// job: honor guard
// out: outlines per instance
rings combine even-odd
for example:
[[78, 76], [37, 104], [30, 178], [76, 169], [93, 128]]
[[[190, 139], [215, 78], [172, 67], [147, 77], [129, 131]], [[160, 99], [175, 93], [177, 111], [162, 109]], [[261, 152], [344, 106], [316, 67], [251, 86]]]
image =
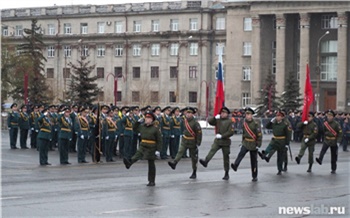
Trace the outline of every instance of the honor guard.
[[14, 103], [11, 105], [11, 109], [12, 111], [8, 113], [8, 118], [7, 122], [9, 131], [10, 139], [10, 145], [11, 149], [17, 149], [16, 145], [17, 141], [19, 124], [20, 114], [19, 116], [17, 105], [18, 104]]
[[78, 159], [78, 163], [88, 163], [85, 158], [86, 156], [86, 149], [90, 135], [89, 134], [89, 119], [88, 121], [89, 108], [87, 107], [82, 107], [80, 111], [80, 113], [77, 117], [77, 120], [75, 124], [75, 132], [77, 133], [78, 141], [78, 153], [77, 157]]
[[[125, 116], [121, 119], [120, 126], [124, 129], [123, 133], [124, 141], [124, 152], [123, 154], [125, 158], [130, 159], [132, 156], [132, 148], [133, 130], [133, 126], [135, 121], [133, 118], [133, 107], [130, 107]], [[122, 130], [121, 128], [120, 132]]]
[[37, 136], [39, 129], [36, 129], [36, 124], [35, 126], [36, 120], [40, 117], [39, 106], [40, 105], [34, 105], [33, 110], [30, 115], [30, 119], [31, 135], [31, 143], [30, 141], [31, 148], [37, 148]]
[[[139, 141], [140, 135], [139, 133], [135, 132], [133, 132], [132, 146], [131, 149], [131, 156], [135, 155], [135, 154], [137, 150], [137, 146]], [[136, 106], [132, 107], [133, 111], [132, 109], [133, 117], [132, 115], [133, 121], [133, 123], [136, 123], [140, 118], [139, 113], [140, 115], [139, 106]]]
[[73, 127], [72, 132], [73, 130], [73, 135], [72, 140], [70, 144], [70, 152], [77, 152], [76, 149], [77, 138], [77, 134], [74, 130], [75, 126], [76, 126], [78, 111], [79, 110], [78, 105], [74, 104], [72, 107], [72, 111], [70, 115], [71, 119], [73, 123]]
[[115, 140], [117, 136], [117, 125], [115, 121], [113, 119], [113, 112], [110, 108], [107, 112], [107, 117], [104, 119], [102, 127], [102, 134], [104, 139], [105, 137], [105, 150], [106, 162], [112, 162], [116, 161], [113, 159], [113, 150], [115, 142]]
[[160, 111], [164, 113], [161, 116], [160, 122], [160, 126], [162, 135], [162, 144], [163, 142], [162, 148], [160, 152], [160, 155], [161, 159], [168, 159], [167, 151], [169, 146], [170, 140], [170, 138], [174, 138], [174, 136], [172, 134], [173, 122], [170, 116], [171, 111], [171, 107], [169, 106], [167, 106]]
[[148, 160], [148, 182], [147, 186], [155, 186], [156, 169], [155, 164], [156, 157], [155, 152], [161, 150], [162, 144], [162, 139], [160, 129], [156, 126], [155, 122], [155, 115], [151, 112], [146, 112], [145, 119], [141, 118], [134, 124], [133, 131], [141, 133], [141, 141], [140, 146], [135, 155], [130, 159], [123, 159], [125, 165], [128, 170], [132, 164], [141, 159]]
[[175, 158], [178, 152], [180, 143], [180, 137], [183, 131], [183, 120], [180, 115], [180, 109], [179, 107], [175, 107], [172, 111], [171, 113], [172, 115], [172, 120], [173, 126], [170, 141], [170, 146], [169, 151], [170, 149], [170, 155], [172, 159], [176, 159]]
[[160, 106], [156, 106], [153, 110], [153, 112], [155, 116], [156, 119], [155, 122], [158, 127], [160, 127], [161, 119], [161, 108]]
[[70, 164], [68, 161], [69, 146], [73, 136], [73, 132], [72, 129], [73, 123], [70, 117], [71, 110], [68, 106], [62, 109], [63, 114], [60, 114], [58, 117], [59, 134], [58, 137], [58, 144], [60, 156], [60, 164], [65, 165]]
[[192, 163], [192, 167], [193, 171], [191, 177], [190, 175], [190, 179], [196, 179], [196, 175], [198, 159], [198, 148], [201, 144], [202, 140], [202, 133], [200, 125], [195, 119], [193, 116], [194, 116], [195, 111], [193, 108], [189, 107], [187, 109], [186, 107], [187, 114], [186, 112], [186, 117], [184, 120], [184, 128], [183, 135], [180, 148], [173, 162], [168, 162], [169, 166], [174, 170], [176, 169], [176, 166], [182, 157], [187, 148], [188, 150], [189, 148]]
[[56, 105], [50, 105], [49, 108], [50, 118], [52, 126], [52, 139], [51, 144], [49, 149], [50, 151], [54, 151], [55, 149], [53, 148], [57, 147], [58, 137], [58, 126], [57, 119], [58, 117], [56, 111]]
[[208, 121], [210, 125], [215, 126], [216, 131], [216, 135], [213, 143], [209, 152], [204, 160], [202, 159], [201, 158], [199, 162], [206, 168], [209, 162], [219, 149], [222, 149], [224, 166], [225, 176], [224, 174], [223, 180], [228, 180], [229, 178], [229, 158], [231, 141], [230, 137], [234, 134], [233, 122], [232, 121], [229, 117], [230, 111], [227, 107], [223, 107], [220, 111], [220, 114], [216, 115], [216, 116], [209, 119]]
[[48, 161], [48, 151], [51, 144], [52, 138], [52, 126], [50, 118], [50, 113], [48, 112], [48, 108], [46, 108], [42, 111], [42, 115], [38, 118], [37, 123], [39, 129], [38, 138], [39, 158], [39, 162], [41, 166], [51, 165]]
[[21, 149], [28, 149], [27, 145], [26, 145], [28, 134], [30, 127], [29, 115], [27, 113], [27, 107], [26, 105], [22, 105], [21, 108], [19, 123], [20, 133], [20, 145]]
[[[116, 126], [121, 118], [119, 115], [119, 107], [115, 106], [112, 107], [113, 114], [113, 118], [112, 118], [113, 120], [116, 124]], [[118, 145], [117, 147], [119, 140], [119, 132], [117, 127], [116, 132], [116, 139], [114, 144], [113, 145], [113, 154], [116, 158], [117, 154], [117, 149]]]
[[94, 106], [96, 107], [93, 107], [91, 112], [89, 116], [90, 116], [90, 121], [89, 126], [90, 124], [90, 129], [91, 135], [89, 141], [89, 145], [92, 157], [92, 161], [95, 163], [99, 163], [100, 161], [100, 150], [101, 152], [100, 145], [101, 144], [100, 141], [101, 137], [100, 136], [100, 129], [101, 129], [98, 115], [99, 111], [99, 106]]

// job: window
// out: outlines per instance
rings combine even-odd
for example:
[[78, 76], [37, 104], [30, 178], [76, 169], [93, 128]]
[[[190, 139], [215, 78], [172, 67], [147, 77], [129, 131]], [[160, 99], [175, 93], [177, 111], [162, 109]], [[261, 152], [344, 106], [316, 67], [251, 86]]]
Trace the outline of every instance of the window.
[[251, 98], [250, 93], [242, 93], [242, 107], [246, 107], [246, 106], [251, 104]]
[[115, 24], [115, 32], [118, 33], [123, 33], [124, 32], [123, 23], [122, 21], [116, 21]]
[[64, 34], [72, 34], [72, 30], [71, 25], [70, 23], [64, 23]]
[[2, 35], [4, 36], [8, 36], [9, 34], [8, 30], [8, 26], [3, 26], [2, 29]]
[[115, 56], [119, 57], [122, 56], [123, 56], [123, 44], [117, 44], [115, 47]]
[[151, 69], [151, 78], [159, 78], [159, 67], [157, 66], [152, 66]]
[[82, 48], [81, 52], [81, 56], [87, 57], [89, 54], [89, 49], [88, 45], [83, 45]]
[[134, 32], [141, 32], [141, 21], [134, 21], [134, 25], [133, 28]]
[[170, 69], [170, 78], [177, 78], [178, 70], [177, 71], [177, 66], [171, 66]]
[[337, 65], [338, 67], [337, 52], [338, 48], [336, 40], [331, 40], [327, 41], [323, 41], [321, 45], [321, 56], [320, 60], [321, 80], [324, 81], [336, 81], [337, 79], [337, 70], [338, 72]]
[[140, 78], [140, 67], [133, 67], [133, 78]]
[[178, 31], [179, 29], [179, 20], [177, 19], [171, 19], [170, 22], [170, 27], [171, 31]]
[[104, 91], [100, 91], [98, 97], [98, 101], [104, 101]]
[[244, 31], [252, 31], [252, 18], [244, 18]]
[[81, 23], [80, 26], [80, 33], [83, 34], [88, 34], [88, 24], [86, 23]]
[[251, 67], [249, 66], [244, 66], [243, 69], [243, 81], [250, 81], [251, 79]]
[[133, 47], [133, 56], [140, 56], [141, 54], [141, 45], [139, 44], [134, 44]]
[[189, 103], [197, 103], [197, 92], [189, 92]]
[[272, 74], [276, 74], [276, 52], [274, 49], [272, 52]]
[[243, 56], [251, 56], [251, 42], [243, 42]]
[[48, 24], [48, 35], [55, 35], [56, 34], [55, 25], [53, 24]]
[[190, 30], [198, 30], [198, 19], [196, 18], [191, 18], [190, 21]]
[[322, 29], [336, 29], [338, 26], [338, 18], [334, 15], [322, 15], [321, 22], [322, 22], [321, 25]]
[[138, 91], [133, 91], [132, 94], [132, 102], [139, 102], [140, 100], [140, 92]]
[[47, 68], [47, 78], [54, 78], [54, 68]]
[[169, 102], [172, 103], [176, 103], [176, 96], [174, 91], [170, 91], [169, 94]]
[[16, 26], [15, 30], [16, 28], [15, 35], [16, 36], [22, 36], [23, 32], [23, 28], [22, 25], [16, 25]]
[[117, 91], [117, 101], [120, 102], [122, 101], [122, 92], [121, 91]]
[[189, 78], [197, 78], [197, 66], [189, 66]]
[[97, 48], [97, 56], [100, 57], [104, 57], [105, 55], [105, 46], [103, 45], [98, 45]]
[[337, 45], [337, 41], [335, 40], [330, 40], [328, 41], [323, 41], [321, 45], [321, 53], [337, 53], [338, 50]]
[[122, 76], [122, 67], [114, 67], [114, 76], [118, 78], [122, 78], [123, 74]]
[[216, 55], [219, 55], [219, 50], [221, 46], [222, 49], [222, 55], [225, 55], [225, 44], [223, 43], [217, 43], [216, 46]]
[[102, 67], [97, 67], [97, 78], [104, 78], [104, 68]]
[[99, 22], [97, 23], [98, 31], [97, 29], [98, 33], [104, 33], [105, 31], [105, 22]]
[[71, 57], [71, 46], [69, 45], [65, 45], [64, 48], [64, 57]]
[[190, 43], [190, 55], [194, 56], [197, 55], [198, 55], [198, 43]]
[[70, 68], [63, 68], [63, 78], [70, 78], [71, 73], [70, 72]]
[[171, 43], [170, 48], [170, 55], [173, 56], [177, 56], [178, 55], [178, 51], [179, 45], [178, 43]]
[[218, 17], [216, 20], [216, 30], [225, 30], [226, 26], [225, 28], [225, 18], [223, 17]]
[[152, 32], [159, 32], [159, 20], [152, 20]]
[[159, 56], [160, 50], [160, 44], [152, 44], [151, 51], [151, 55], [154, 56]]
[[151, 102], [154, 103], [158, 103], [159, 99], [159, 92], [157, 91], [152, 91], [151, 94]]
[[47, 50], [48, 52], [48, 57], [54, 57], [55, 55], [55, 47], [53, 46], [48, 46]]

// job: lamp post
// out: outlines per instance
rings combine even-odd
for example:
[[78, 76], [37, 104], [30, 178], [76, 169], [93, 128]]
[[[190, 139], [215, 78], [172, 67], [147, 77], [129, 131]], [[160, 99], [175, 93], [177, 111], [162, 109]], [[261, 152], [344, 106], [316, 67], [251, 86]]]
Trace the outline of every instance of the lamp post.
[[323, 37], [324, 37], [329, 34], [329, 31], [327, 31], [319, 38], [317, 46], [317, 71], [316, 69], [317, 76], [316, 93], [315, 92], [316, 106], [316, 111], [318, 112], [320, 108], [319, 109], [320, 105], [319, 101], [320, 95], [320, 75], [321, 71], [320, 60], [320, 43]]
[[[118, 75], [115, 75], [111, 73], [109, 73], [106, 78], [107, 82], [110, 75], [114, 77], [114, 104], [115, 106], [117, 105], [117, 101], [118, 85]], [[125, 78], [122, 74], [123, 81], [125, 82]]]
[[204, 79], [201, 83], [202, 86], [203, 82], [206, 86], [206, 120], [208, 119], [209, 113], [209, 98], [210, 84], [214, 84], [214, 85], [216, 84], [212, 81], [209, 82], [205, 80]]

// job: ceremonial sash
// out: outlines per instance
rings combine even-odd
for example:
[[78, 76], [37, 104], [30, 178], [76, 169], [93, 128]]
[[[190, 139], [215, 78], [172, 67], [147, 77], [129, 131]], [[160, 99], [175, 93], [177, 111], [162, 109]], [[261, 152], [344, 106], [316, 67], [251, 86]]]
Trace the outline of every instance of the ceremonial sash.
[[195, 133], [190, 126], [187, 120], [188, 119], [183, 120], [185, 121], [185, 126], [186, 128], [193, 137], [197, 136], [195, 134]]
[[324, 124], [329, 131], [336, 137], [337, 135], [336, 131], [330, 126], [328, 122], [324, 122]]
[[109, 117], [107, 117], [107, 120], [111, 122], [116, 129], [117, 127], [115, 122], [114, 124], [114, 121]]
[[257, 139], [256, 135], [254, 134], [252, 130], [251, 130], [246, 122], [244, 122], [244, 126], [250, 136], [256, 141]]

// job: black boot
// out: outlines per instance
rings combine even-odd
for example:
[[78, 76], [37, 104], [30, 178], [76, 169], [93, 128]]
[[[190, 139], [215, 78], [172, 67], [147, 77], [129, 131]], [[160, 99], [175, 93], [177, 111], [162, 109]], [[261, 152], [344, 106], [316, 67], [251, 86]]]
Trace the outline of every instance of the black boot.
[[198, 161], [200, 162], [202, 166], [206, 168], [208, 164], [208, 161], [201, 159]]
[[265, 160], [266, 156], [265, 157], [265, 152], [261, 153], [263, 152], [258, 151], [258, 154], [262, 160]]
[[322, 161], [318, 158], [316, 158], [316, 162], [320, 164], [318, 165], [322, 165]]
[[129, 169], [130, 168], [132, 164], [131, 161], [125, 158], [123, 158], [123, 162], [126, 168]]
[[221, 179], [225, 180], [229, 180], [229, 171], [225, 171], [225, 174], [223, 178]]
[[284, 163], [284, 166], [282, 170], [283, 172], [287, 172], [287, 163]]
[[265, 159], [266, 162], [269, 163], [270, 157], [266, 156]]
[[297, 163], [298, 164], [300, 164], [300, 158], [301, 157], [297, 156], [296, 155], [295, 160]]
[[195, 171], [194, 169], [192, 175], [188, 178], [192, 179], [196, 179], [196, 169]]
[[237, 171], [237, 167], [233, 162], [231, 165], [231, 168], [235, 171]]
[[311, 171], [312, 167], [313, 164], [309, 164], [309, 167], [307, 171], [308, 173], [312, 172], [312, 169]]
[[146, 185], [149, 186], [155, 186], [155, 182], [150, 182]]
[[281, 171], [277, 171], [279, 172], [275, 175], [281, 175]]
[[168, 164], [174, 171], [176, 168], [177, 162], [176, 161], [170, 162], [169, 160]]

